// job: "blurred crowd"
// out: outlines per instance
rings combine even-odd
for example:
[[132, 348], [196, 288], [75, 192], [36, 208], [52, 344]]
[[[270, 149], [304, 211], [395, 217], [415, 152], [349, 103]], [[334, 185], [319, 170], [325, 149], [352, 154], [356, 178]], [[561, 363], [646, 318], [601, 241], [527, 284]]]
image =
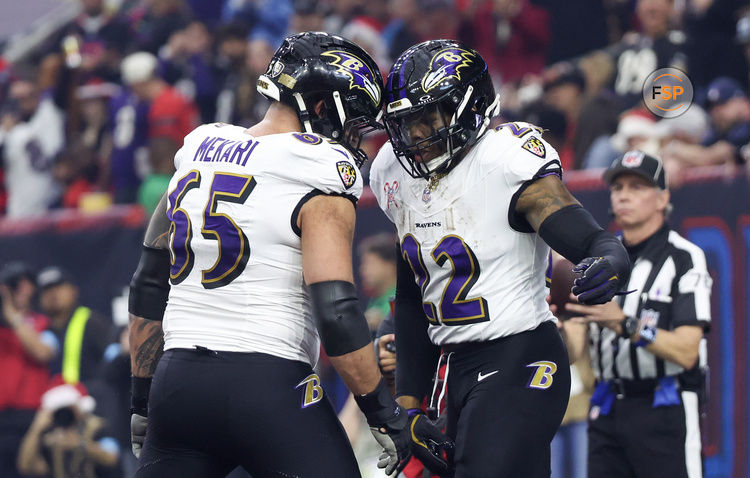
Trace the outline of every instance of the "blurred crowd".
[[[132, 476], [137, 462], [130, 446], [130, 379], [129, 328], [81, 300], [81, 289], [73, 274], [57, 265], [37, 270], [18, 260], [0, 265], [0, 385], [0, 477], [115, 478]], [[391, 315], [390, 303], [395, 294], [396, 270], [395, 235], [383, 233], [364, 238], [357, 248], [359, 284], [367, 301], [365, 314], [374, 338], [385, 318]], [[342, 417], [358, 454], [365, 476], [373, 476], [378, 449], [361, 414], [355, 406], [347, 408]], [[338, 411], [343, 408], [350, 394], [323, 354], [316, 370], [326, 384], [326, 391]], [[249, 478], [243, 470], [234, 470], [230, 478]], [[395, 355], [390, 364], [395, 368]]]
[[114, 326], [111, 319], [79, 302], [79, 287], [69, 273], [57, 267], [48, 267], [38, 272], [21, 262], [9, 262], [0, 267], [0, 364], [3, 374], [0, 384], [0, 476], [7, 478], [34, 476], [94, 478], [117, 477], [134, 470], [135, 460], [129, 450], [129, 386], [130, 366], [127, 328]]
[[[283, 38], [292, 31], [319, 30], [340, 34], [364, 46], [378, 62], [384, 74], [401, 51], [422, 40], [442, 37], [462, 40], [485, 56], [502, 97], [502, 121], [526, 120], [544, 127], [566, 170], [604, 167], [623, 151], [636, 148], [662, 156], [676, 187], [689, 167], [722, 164], [729, 175], [750, 162], [750, 104], [748, 100], [750, 49], [750, 7], [746, 0], [319, 0], [80, 0], [80, 13], [24, 56], [11, 62], [0, 57], [0, 138], [3, 174], [0, 209], [7, 217], [35, 217], [52, 208], [76, 208], [95, 212], [116, 204], [141, 203], [149, 212], [165, 189], [173, 169], [172, 159], [186, 133], [199, 123], [218, 122], [251, 125], [265, 111], [266, 101], [255, 92], [255, 83]], [[680, 117], [661, 121], [643, 108], [641, 88], [651, 71], [672, 66], [687, 72], [696, 92], [692, 107]], [[370, 147], [371, 152], [385, 139], [379, 138]]]

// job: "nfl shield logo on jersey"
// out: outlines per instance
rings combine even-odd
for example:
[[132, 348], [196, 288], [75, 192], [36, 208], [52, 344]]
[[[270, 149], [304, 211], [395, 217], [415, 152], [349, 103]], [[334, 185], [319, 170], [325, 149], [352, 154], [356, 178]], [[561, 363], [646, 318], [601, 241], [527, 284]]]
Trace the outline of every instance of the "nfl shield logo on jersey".
[[546, 152], [544, 145], [541, 140], [535, 137], [530, 137], [521, 147], [525, 149], [535, 155], [541, 158], [545, 158]]
[[356, 170], [352, 164], [347, 161], [338, 161], [337, 164], [337, 169], [340, 177], [345, 188], [348, 189], [352, 187], [356, 181], [357, 174]]
[[430, 187], [425, 187], [423, 191], [422, 197], [422, 201], [425, 203], [426, 203], [430, 202], [431, 198], [431, 192], [429, 188]]

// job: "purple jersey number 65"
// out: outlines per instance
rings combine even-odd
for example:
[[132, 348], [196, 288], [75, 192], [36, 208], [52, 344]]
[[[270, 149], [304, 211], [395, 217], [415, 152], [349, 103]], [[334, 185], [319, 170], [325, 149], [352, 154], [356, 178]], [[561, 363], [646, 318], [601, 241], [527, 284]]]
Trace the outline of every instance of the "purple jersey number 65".
[[[206, 289], [218, 288], [230, 283], [243, 272], [249, 258], [250, 250], [248, 239], [240, 227], [226, 214], [217, 212], [219, 201], [244, 204], [257, 183], [252, 176], [227, 173], [216, 173], [213, 178], [207, 203], [204, 209], [201, 233], [205, 239], [218, 241], [219, 253], [216, 261], [212, 267], [202, 271], [201, 283]], [[172, 222], [170, 229], [170, 246], [172, 254], [170, 278], [172, 284], [179, 284], [190, 274], [194, 261], [194, 255], [190, 244], [192, 239], [192, 223], [187, 211], [179, 206], [186, 195], [190, 190], [200, 186], [201, 178], [199, 170], [192, 170], [179, 180], [174, 190], [169, 193], [169, 206], [167, 212], [168, 219]]]

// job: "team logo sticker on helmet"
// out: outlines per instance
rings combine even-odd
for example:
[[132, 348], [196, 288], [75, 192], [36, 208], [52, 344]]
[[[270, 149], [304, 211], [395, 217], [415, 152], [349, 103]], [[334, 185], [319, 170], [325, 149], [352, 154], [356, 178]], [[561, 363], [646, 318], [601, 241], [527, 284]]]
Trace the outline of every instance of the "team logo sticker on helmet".
[[336, 164], [339, 176], [340, 177], [345, 188], [348, 189], [352, 187], [356, 181], [357, 175], [356, 169], [350, 162], [346, 161], [338, 161]]
[[375, 76], [366, 63], [356, 56], [350, 53], [339, 50], [321, 52], [321, 56], [331, 59], [330, 64], [336, 66], [339, 71], [347, 75], [350, 79], [349, 87], [352, 89], [357, 88], [365, 91], [376, 105], [380, 105], [381, 92], [375, 81]]
[[269, 64], [266, 73], [267, 77], [273, 78], [277, 77], [283, 70], [285, 66], [283, 62], [277, 59], [273, 59]]
[[535, 137], [530, 137], [522, 146], [522, 148], [541, 158], [545, 158], [546, 152], [543, 142], [539, 139]]
[[460, 80], [461, 69], [470, 66], [475, 54], [460, 48], [447, 48], [434, 55], [431, 61], [429, 70], [422, 79], [422, 88], [424, 92], [428, 92], [437, 86], [444, 80], [448, 78], [455, 78]]

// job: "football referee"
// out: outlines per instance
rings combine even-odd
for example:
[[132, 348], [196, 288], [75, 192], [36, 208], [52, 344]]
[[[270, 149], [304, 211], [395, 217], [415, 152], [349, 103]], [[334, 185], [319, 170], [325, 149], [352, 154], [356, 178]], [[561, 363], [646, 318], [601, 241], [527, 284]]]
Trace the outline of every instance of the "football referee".
[[632, 292], [603, 305], [587, 306], [575, 303], [567, 304], [566, 309], [590, 322], [589, 328], [592, 364], [597, 380], [590, 408], [588, 470], [590, 478], [649, 477], [702, 477], [701, 440], [699, 425], [699, 406], [706, 360], [705, 334], [709, 328], [711, 280], [703, 251], [670, 228], [666, 220], [670, 207], [670, 196], [662, 163], [659, 159], [639, 151], [631, 151], [614, 161], [603, 176], [609, 185], [612, 209], [633, 267], [627, 290]]

